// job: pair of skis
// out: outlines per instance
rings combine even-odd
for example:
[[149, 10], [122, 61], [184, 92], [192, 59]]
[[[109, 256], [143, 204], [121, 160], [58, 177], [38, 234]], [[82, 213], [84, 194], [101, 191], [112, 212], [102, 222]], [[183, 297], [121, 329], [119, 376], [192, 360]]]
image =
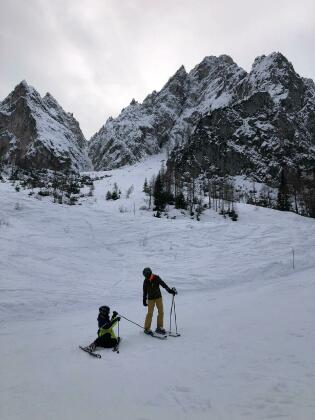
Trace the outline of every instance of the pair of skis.
[[168, 336], [173, 337], [179, 337], [181, 334], [173, 332], [169, 331], [171, 332], [169, 332], [165, 334], [161, 334], [153, 332], [149, 334], [150, 333], [146, 333], [146, 335], [163, 340], [166, 339], [167, 339]]
[[[163, 340], [167, 339], [168, 336], [173, 337], [178, 337], [181, 335], [178, 333], [168, 332], [168, 333], [164, 335], [153, 332], [150, 334], [145, 334], [151, 337]], [[93, 351], [87, 347], [79, 346], [80, 349], [86, 352], [92, 356], [96, 358], [101, 358], [101, 354], [97, 353], [94, 351]], [[119, 355], [119, 348], [120, 340], [113, 349], [112, 347], [112, 351], [118, 353]]]
[[173, 337], [179, 337], [182, 335], [180, 333], [176, 332], [170, 332], [169, 331], [168, 336]]
[[[175, 298], [175, 294], [177, 294], [177, 292], [175, 288], [172, 289], [176, 292], [174, 293], [172, 297], [172, 301], [170, 313], [170, 326], [169, 331], [165, 334], [160, 334], [152, 331], [151, 333], [146, 333], [146, 335], [148, 335], [152, 337], [164, 340], [165, 339], [169, 336], [170, 337], [180, 337], [181, 335], [177, 330], [177, 320], [176, 313]], [[172, 331], [172, 315], [174, 315], [175, 327], [175, 331], [176, 332]]]
[[92, 356], [96, 358], [101, 358], [101, 354], [97, 353], [94, 352], [87, 347], [79, 346], [80, 349], [86, 352]]
[[144, 334], [150, 337], [151, 337], [163, 340], [167, 338], [167, 335], [161, 334], [151, 331], [152, 332], [145, 332]]
[[[94, 351], [93, 351], [87, 347], [79, 346], [80, 349], [86, 352], [92, 356], [96, 358], [101, 358], [101, 354], [97, 353]], [[118, 353], [119, 355], [119, 346], [121, 339], [120, 337], [119, 340], [117, 344], [112, 348], [112, 351]]]

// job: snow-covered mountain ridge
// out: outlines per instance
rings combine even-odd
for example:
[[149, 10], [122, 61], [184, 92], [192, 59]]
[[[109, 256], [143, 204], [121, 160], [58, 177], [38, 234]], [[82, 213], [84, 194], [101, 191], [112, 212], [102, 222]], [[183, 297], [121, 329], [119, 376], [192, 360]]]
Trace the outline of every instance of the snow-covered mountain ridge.
[[183, 66], [172, 76], [160, 92], [154, 91], [146, 97], [142, 104], [132, 101], [130, 105], [122, 111], [118, 117], [114, 119], [110, 118], [97, 134], [92, 137], [89, 146], [89, 154], [96, 169], [109, 169], [136, 162], [148, 154], [155, 154], [165, 145], [170, 148], [179, 143], [186, 142], [194, 126], [203, 114], [210, 110], [227, 104], [233, 99], [236, 86], [246, 74], [244, 70], [237, 66], [230, 57], [224, 55], [217, 57], [212, 56], [207, 57], [188, 74]]
[[168, 150], [170, 164], [176, 166], [180, 173], [192, 167], [195, 172], [204, 173], [208, 171], [233, 175], [248, 175], [257, 180], [271, 184], [277, 184], [281, 168], [285, 167], [292, 172], [311, 171], [315, 164], [315, 86], [313, 81], [299, 76], [289, 61], [281, 53], [274, 53], [257, 57], [249, 74], [241, 68], [227, 55], [206, 57], [188, 73], [182, 65], [159, 92], [153, 91], [141, 104], [133, 100], [116, 119], [110, 118], [88, 143], [84, 138], [78, 123], [71, 114], [65, 112], [50, 94], [40, 97], [39, 93], [25, 82], [21, 82], [0, 105], [0, 157], [4, 162], [26, 167], [62, 170], [71, 168], [79, 170], [91, 169], [93, 163], [95, 170], [110, 169], [134, 163], [150, 155], [159, 153], [163, 148]]
[[78, 170], [91, 169], [91, 163], [87, 155], [87, 143], [78, 124], [71, 113], [66, 113], [54, 98], [48, 93], [42, 98], [38, 92], [23, 80], [0, 104], [0, 157], [5, 163], [12, 164], [25, 168], [30, 168], [60, 170], [71, 169]]
[[302, 169], [312, 168], [315, 163], [315, 87], [312, 80], [300, 77], [295, 71], [291, 63], [280, 53], [273, 53], [268, 56], [257, 57], [250, 72], [246, 73], [229, 56], [207, 57], [188, 74], [182, 66], [159, 92], [153, 92], [140, 104], [134, 101], [115, 119], [109, 119], [99, 132], [93, 136], [89, 144], [89, 153], [96, 169], [108, 169], [136, 162], [148, 154], [155, 154], [164, 146], [170, 151], [170, 160], [184, 170], [187, 165], [193, 165], [203, 172], [213, 164], [219, 171], [223, 166], [230, 175], [251, 174], [259, 180], [268, 182], [279, 174], [279, 168], [284, 165]]

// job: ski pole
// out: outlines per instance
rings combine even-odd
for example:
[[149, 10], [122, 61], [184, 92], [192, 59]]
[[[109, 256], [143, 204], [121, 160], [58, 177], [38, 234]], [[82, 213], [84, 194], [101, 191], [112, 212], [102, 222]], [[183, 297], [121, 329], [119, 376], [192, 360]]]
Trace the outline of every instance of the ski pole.
[[171, 333], [172, 327], [172, 313], [173, 309], [174, 301], [175, 296], [173, 294], [172, 298], [172, 302], [170, 312], [170, 326], [169, 330]]
[[117, 343], [113, 350], [114, 351], [119, 354], [119, 348], [118, 348], [120, 341], [120, 321], [118, 321], [118, 338]]
[[138, 326], [142, 329], [144, 329], [144, 327], [137, 323], [131, 320], [120, 314], [119, 315], [120, 317], [128, 321], [129, 322], [134, 324]]
[[175, 322], [176, 334], [178, 334], [177, 327], [177, 321], [176, 312], [175, 299], [175, 295], [174, 297], [174, 310]]
[[[179, 332], [178, 334], [177, 321], [176, 309], [175, 300], [175, 295], [173, 295], [172, 303], [170, 313], [170, 329], [169, 334], [175, 336], [180, 336]], [[175, 334], [176, 335], [172, 334], [172, 314], [174, 313], [175, 326], [175, 330], [176, 330]]]

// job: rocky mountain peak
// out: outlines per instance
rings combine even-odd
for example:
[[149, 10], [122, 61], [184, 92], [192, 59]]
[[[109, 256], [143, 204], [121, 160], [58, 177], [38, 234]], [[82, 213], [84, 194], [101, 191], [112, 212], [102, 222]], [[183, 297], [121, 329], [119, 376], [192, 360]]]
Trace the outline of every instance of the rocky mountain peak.
[[13, 92], [16, 95], [23, 96], [29, 95], [33, 95], [38, 96], [39, 94], [32, 86], [28, 84], [26, 80], [22, 80], [14, 89]]
[[274, 52], [267, 56], [263, 55], [255, 59], [251, 70], [247, 78], [244, 82], [244, 93], [248, 96], [254, 93], [254, 91], [265, 91], [269, 93], [276, 105], [281, 103], [289, 108], [297, 108], [302, 107], [304, 86], [301, 78], [295, 71], [292, 64], [279, 52]]
[[177, 71], [175, 73], [172, 78], [183, 78], [187, 76], [187, 73], [185, 68], [184, 65], [181, 65]]
[[236, 63], [234, 61], [229, 55], [223, 54], [219, 56], [218, 59], [223, 61], [227, 63], [228, 64], [232, 65]]
[[41, 98], [39, 93], [31, 86], [24, 80], [23, 80], [16, 86], [15, 87], [11, 93], [1, 102], [1, 106], [3, 110], [5, 109], [8, 111], [13, 104], [20, 100], [29, 101], [33, 101], [37, 103], [41, 101]]
[[189, 74], [190, 78], [194, 78], [197, 82], [207, 78], [217, 72], [230, 67], [231, 66], [237, 66], [232, 59], [232, 58], [227, 55], [220, 55], [219, 57], [213, 56], [207, 56], [197, 65], [193, 68]]
[[13, 162], [18, 166], [59, 170], [68, 169], [84, 169], [91, 166], [86, 152], [87, 144], [78, 123], [71, 114], [65, 112], [52, 95], [46, 94], [44, 98], [32, 87], [25, 81], [21, 81], [0, 105], [0, 158], [9, 164]]
[[261, 66], [266, 67], [275, 67], [279, 68], [283, 67], [284, 68], [291, 67], [293, 68], [291, 63], [288, 60], [282, 53], [278, 52], [273, 52], [268, 55], [263, 55], [256, 57], [252, 66], [252, 70], [257, 67]]
[[275, 52], [267, 56], [263, 55], [256, 58], [254, 62], [251, 70], [249, 79], [258, 82], [271, 81], [276, 84], [281, 84], [287, 85], [290, 79], [293, 75], [297, 76], [292, 65], [281, 53]]
[[169, 107], [173, 107], [177, 108], [179, 106], [181, 107], [183, 102], [185, 101], [186, 83], [187, 77], [187, 73], [184, 67], [182, 65], [168, 81], [161, 90], [156, 96], [156, 104], [159, 105], [163, 101], [169, 105]]

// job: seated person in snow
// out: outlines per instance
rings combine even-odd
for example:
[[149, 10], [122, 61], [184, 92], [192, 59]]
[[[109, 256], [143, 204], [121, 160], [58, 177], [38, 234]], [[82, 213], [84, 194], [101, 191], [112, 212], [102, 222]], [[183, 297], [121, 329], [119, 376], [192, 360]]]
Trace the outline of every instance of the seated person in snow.
[[88, 347], [89, 350], [94, 351], [96, 347], [100, 347], [111, 348], [116, 346], [119, 342], [120, 338], [117, 338], [113, 330], [114, 326], [119, 322], [121, 318], [117, 316], [119, 314], [114, 311], [110, 320], [110, 308], [107, 306], [101, 306], [99, 309], [99, 314], [97, 319], [98, 323], [98, 338], [92, 343]]

